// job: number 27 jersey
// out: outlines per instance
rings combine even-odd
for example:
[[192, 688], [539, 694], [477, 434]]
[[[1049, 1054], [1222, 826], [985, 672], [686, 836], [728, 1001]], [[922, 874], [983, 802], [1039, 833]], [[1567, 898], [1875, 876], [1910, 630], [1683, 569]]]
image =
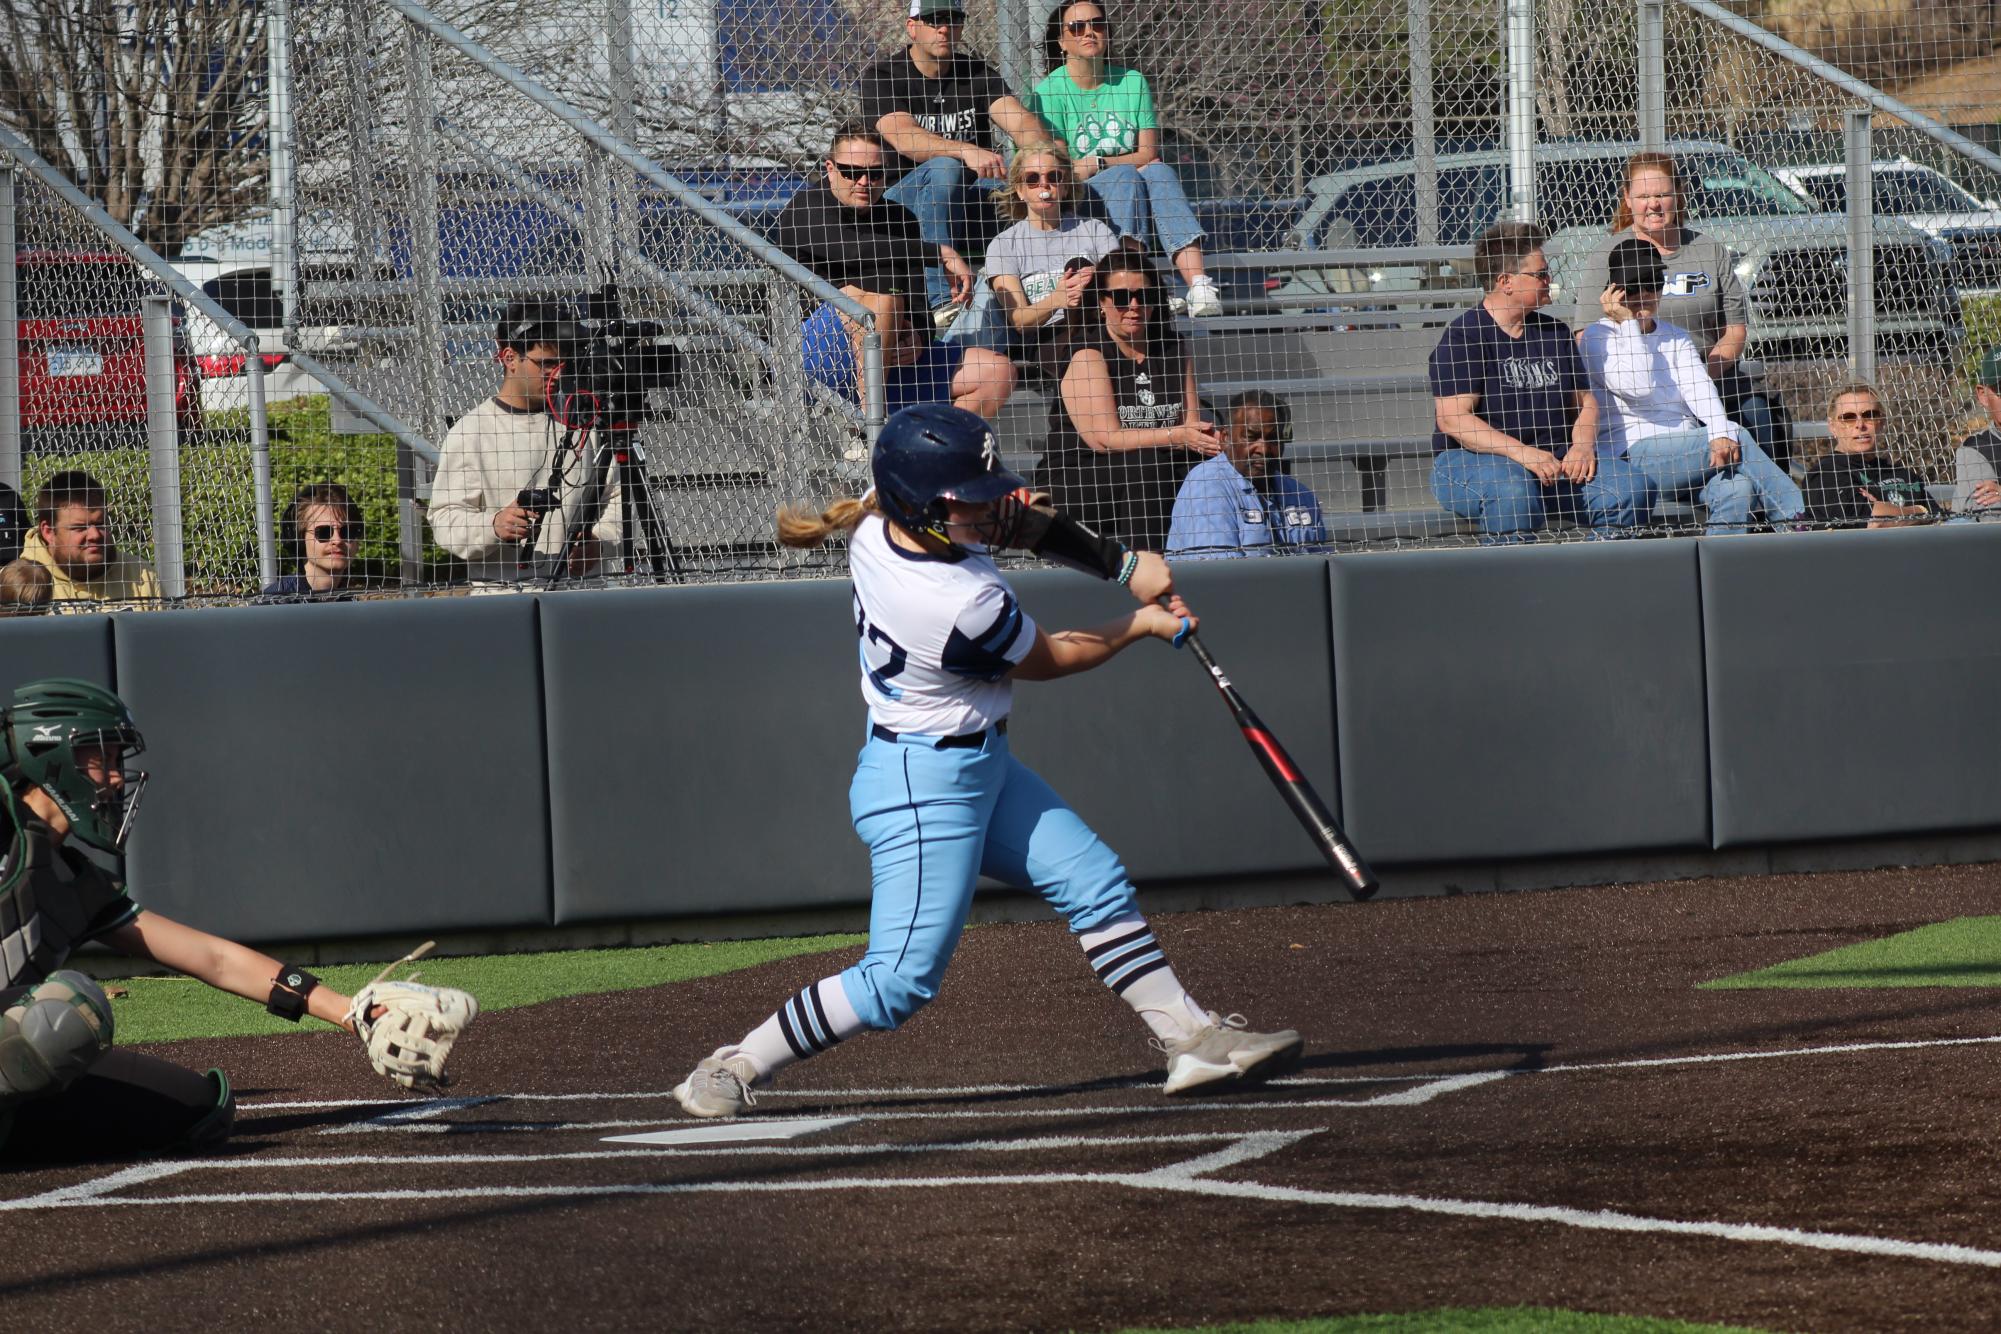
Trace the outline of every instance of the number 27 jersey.
[[956, 735], [984, 729], [1008, 716], [1013, 686], [1006, 674], [1031, 651], [1038, 631], [987, 554], [968, 551], [954, 560], [907, 551], [892, 542], [885, 519], [871, 514], [857, 526], [849, 549], [863, 693], [872, 722], [894, 731], [931, 735]]

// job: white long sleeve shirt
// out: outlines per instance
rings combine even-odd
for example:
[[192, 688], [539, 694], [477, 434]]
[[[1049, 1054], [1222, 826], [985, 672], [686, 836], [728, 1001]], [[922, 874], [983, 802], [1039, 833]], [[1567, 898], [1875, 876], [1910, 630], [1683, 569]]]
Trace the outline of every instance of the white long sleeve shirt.
[[[541, 411], [516, 409], [490, 398], [458, 420], [443, 443], [428, 516], [437, 544], [468, 562], [470, 581], [476, 585], [506, 585], [553, 572], [568, 528], [596, 498], [589, 481], [593, 460], [575, 452], [566, 461], [561, 513], [550, 513], [543, 522], [531, 557], [522, 543], [503, 542], [492, 529], [496, 514], [517, 499], [523, 489], [547, 487], [554, 448], [563, 428]], [[613, 544], [623, 536], [619, 488], [615, 479], [608, 479], [608, 494], [592, 533], [601, 541]]]
[[1677, 325], [1657, 319], [1651, 332], [1643, 332], [1637, 319], [1618, 322], [1603, 317], [1584, 331], [1581, 350], [1600, 409], [1599, 453], [1622, 457], [1634, 441], [1701, 425], [1713, 439], [1737, 434], [1691, 336]]

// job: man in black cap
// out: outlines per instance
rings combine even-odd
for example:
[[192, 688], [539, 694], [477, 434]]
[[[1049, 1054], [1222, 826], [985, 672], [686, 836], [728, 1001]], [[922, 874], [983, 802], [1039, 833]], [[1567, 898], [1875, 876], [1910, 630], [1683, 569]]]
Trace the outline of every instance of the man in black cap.
[[[963, 0], [910, 0], [906, 24], [909, 46], [875, 61], [863, 71], [860, 88], [863, 117], [889, 143], [892, 184], [884, 196], [917, 215], [923, 241], [939, 248], [943, 263], [925, 270], [928, 306], [946, 322], [970, 298], [970, 272], [959, 252], [975, 238], [975, 218], [984, 225], [988, 212], [976, 203], [1005, 179], [1005, 162], [997, 146], [1002, 133], [1020, 145], [1048, 137], [1038, 120], [1008, 88], [1001, 74], [978, 56], [956, 49], [965, 21]], [[982, 226], [976, 236], [983, 243], [989, 229]]]

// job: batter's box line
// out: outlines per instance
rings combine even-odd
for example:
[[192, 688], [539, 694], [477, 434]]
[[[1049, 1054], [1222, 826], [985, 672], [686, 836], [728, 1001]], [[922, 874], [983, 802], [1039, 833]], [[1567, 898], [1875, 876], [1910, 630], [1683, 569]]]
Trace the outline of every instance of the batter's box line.
[[[1259, 1157], [1315, 1132], [1254, 1132], [1244, 1137], [1251, 1147], [1226, 1163], [1217, 1161], [1231, 1150], [1144, 1173], [1059, 1173], [911, 1178], [835, 1178], [818, 1181], [650, 1183], [540, 1186], [512, 1185], [421, 1190], [240, 1192], [210, 1195], [107, 1197], [104, 1192], [213, 1163], [201, 1161], [149, 1164], [91, 1182], [0, 1206], [9, 1209], [83, 1207], [470, 1200], [513, 1198], [575, 1199], [729, 1193], [737, 1196], [871, 1190], [970, 1189], [1001, 1186], [1103, 1186], [1333, 1209], [1424, 1213], [1479, 1221], [1561, 1226], [1591, 1231], [1714, 1239], [1739, 1244], [1764, 1244], [2001, 1270], [2001, 1252], [1960, 1245], [1805, 1230], [1759, 1224], [1676, 1220], [1613, 1211], [1377, 1193], [1326, 1191], [1217, 1179], [1204, 1173]], [[298, 1165], [337, 1165], [338, 1158], [296, 1159]]]
[[[290, 1197], [298, 1192], [131, 1197], [114, 1192], [184, 1174], [392, 1166], [397, 1168], [449, 1166], [512, 1167], [541, 1163], [731, 1157], [853, 1158], [889, 1155], [1044, 1153], [1061, 1150], [1200, 1145], [1221, 1142], [1222, 1148], [1156, 1170], [1182, 1180], [1256, 1159], [1321, 1131], [1309, 1128], [1291, 1131], [1249, 1131], [1117, 1136], [1053, 1136], [1016, 1139], [850, 1145], [780, 1145], [674, 1146], [516, 1154], [478, 1153], [436, 1154], [414, 1159], [407, 1155], [359, 1154], [174, 1160], [145, 1164], [42, 1194], [0, 1203], [0, 1211], [140, 1205], [162, 1202], [249, 1202]], [[315, 1199], [409, 1198], [408, 1192], [308, 1192]], [[446, 1191], [437, 1198], [461, 1198], [462, 1192]]]

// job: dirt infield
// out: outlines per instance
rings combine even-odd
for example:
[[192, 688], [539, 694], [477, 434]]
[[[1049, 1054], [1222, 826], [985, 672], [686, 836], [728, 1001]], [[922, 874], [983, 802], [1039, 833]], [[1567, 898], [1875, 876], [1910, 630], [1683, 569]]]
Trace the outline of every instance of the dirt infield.
[[[711, 1046], [734, 1037], [842, 955], [795, 959], [720, 978], [492, 1014], [462, 1046], [459, 1100], [393, 1104], [340, 1035], [177, 1044], [153, 1050], [232, 1072], [244, 1104], [236, 1138], [216, 1157], [0, 1172], [0, 1204], [15, 1226], [0, 1301], [14, 1327], [592, 1328], [1095, 1329], [1275, 1316], [1523, 1304], [1814, 1330], [1990, 1329], [2001, 1283], [2001, 1161], [1993, 1146], [2001, 1088], [2001, 1007], [1986, 989], [1697, 991], [1695, 983], [1931, 922], [2001, 912], [2001, 867], [1959, 867], [1165, 916], [1153, 924], [1198, 999], [1307, 1034], [1305, 1060], [1287, 1079], [1230, 1096], [1168, 1101], [1140, 1024], [1095, 981], [1058, 925], [991, 927], [969, 933], [941, 998], [898, 1036], [865, 1035], [794, 1071], [741, 1123], [682, 1119], [665, 1093]], [[704, 1136], [661, 1144], [613, 1140], [665, 1130]]]

